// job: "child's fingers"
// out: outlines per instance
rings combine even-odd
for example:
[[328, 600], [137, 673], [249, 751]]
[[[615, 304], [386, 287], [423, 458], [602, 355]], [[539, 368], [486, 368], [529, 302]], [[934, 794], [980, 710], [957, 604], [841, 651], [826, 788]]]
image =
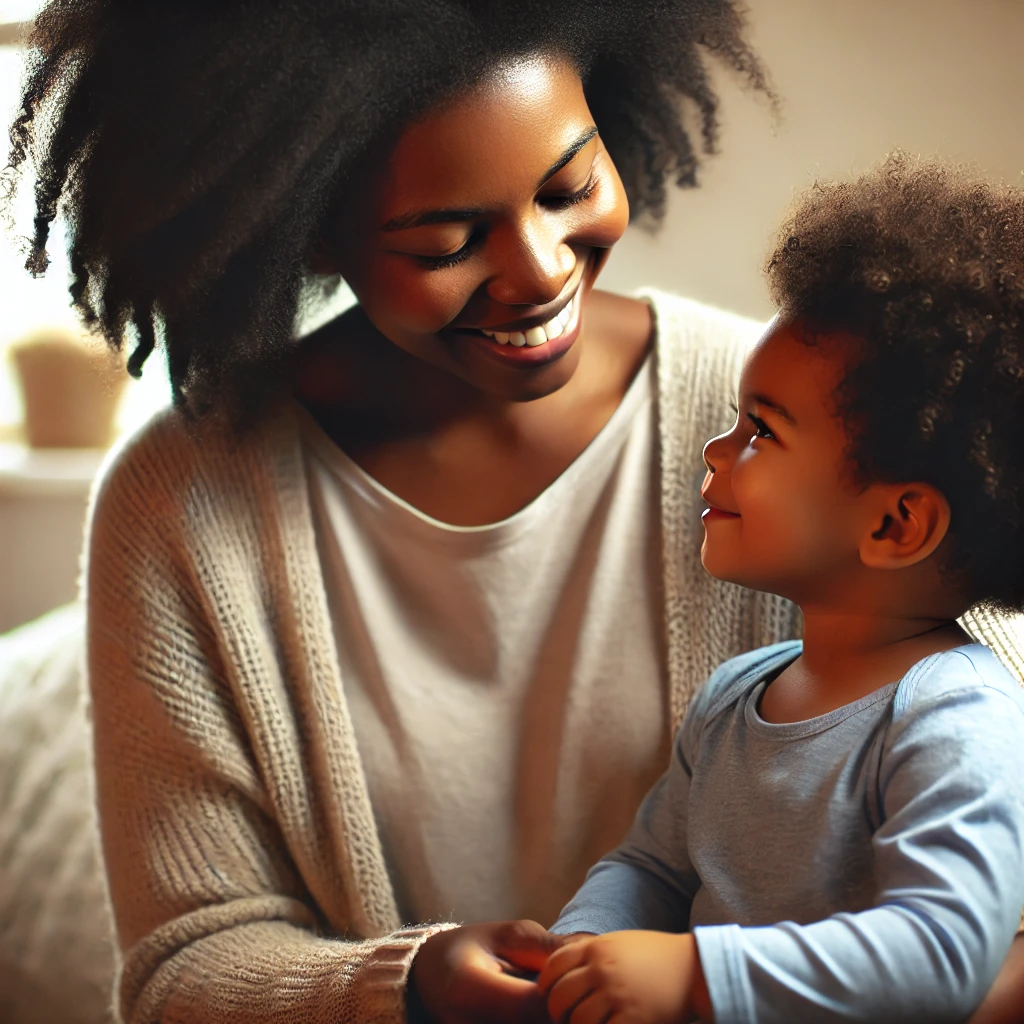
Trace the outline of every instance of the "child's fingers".
[[584, 997], [571, 1013], [569, 1017], [569, 1024], [605, 1024], [613, 1019], [614, 1008], [608, 995], [602, 990], [594, 990]]
[[555, 982], [546, 1000], [549, 1015], [555, 1024], [569, 1024], [570, 1019], [577, 1024], [574, 1009], [580, 1004], [593, 992], [594, 988], [591, 972], [585, 967], [577, 967], [570, 970]]
[[537, 979], [536, 983], [545, 996], [557, 980], [584, 961], [589, 940], [582, 939], [564, 945], [552, 953], [548, 958]]

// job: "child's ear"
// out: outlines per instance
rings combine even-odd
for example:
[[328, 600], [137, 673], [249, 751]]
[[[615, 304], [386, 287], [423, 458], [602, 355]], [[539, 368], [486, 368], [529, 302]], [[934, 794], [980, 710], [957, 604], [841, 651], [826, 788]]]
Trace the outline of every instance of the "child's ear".
[[862, 563], [869, 568], [888, 569], [906, 568], [928, 558], [946, 537], [950, 522], [950, 510], [948, 501], [940, 491], [930, 484], [874, 485], [873, 517], [870, 529], [861, 540], [859, 550]]

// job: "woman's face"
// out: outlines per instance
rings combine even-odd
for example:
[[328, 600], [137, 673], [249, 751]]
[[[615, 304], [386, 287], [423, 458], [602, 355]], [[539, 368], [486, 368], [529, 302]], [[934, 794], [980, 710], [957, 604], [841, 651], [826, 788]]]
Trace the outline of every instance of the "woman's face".
[[552, 393], [567, 382], [577, 366], [587, 296], [610, 248], [625, 231], [629, 211], [621, 181], [598, 136], [576, 70], [566, 61], [537, 55], [496, 72], [472, 90], [433, 110], [404, 131], [384, 164], [353, 197], [344, 213], [344, 237], [337, 245], [337, 266], [377, 330], [406, 352], [462, 378], [476, 388], [500, 398], [521, 401]]

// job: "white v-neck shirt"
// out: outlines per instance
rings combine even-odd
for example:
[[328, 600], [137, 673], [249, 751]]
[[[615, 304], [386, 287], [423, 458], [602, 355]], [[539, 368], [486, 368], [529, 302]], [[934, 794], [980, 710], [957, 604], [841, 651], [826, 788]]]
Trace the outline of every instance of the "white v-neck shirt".
[[342, 676], [371, 801], [400, 912], [406, 921], [454, 920], [464, 922], [530, 917], [549, 925], [581, 882], [588, 867], [621, 840], [645, 791], [661, 773], [668, 758], [667, 672], [663, 638], [658, 459], [654, 364], [649, 355], [608, 424], [566, 471], [529, 505], [498, 523], [466, 528], [438, 522], [394, 495], [355, 464], [306, 416], [303, 429], [317, 539], [331, 610]]

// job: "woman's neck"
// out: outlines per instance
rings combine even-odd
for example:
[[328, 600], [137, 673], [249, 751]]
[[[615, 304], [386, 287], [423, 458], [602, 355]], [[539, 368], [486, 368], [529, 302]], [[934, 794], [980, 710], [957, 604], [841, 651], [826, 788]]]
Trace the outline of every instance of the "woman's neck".
[[617, 408], [648, 351], [651, 333], [651, 313], [644, 303], [595, 291], [589, 296], [579, 366], [567, 384], [554, 393], [530, 402], [503, 401], [473, 389], [460, 379], [407, 354], [377, 334], [359, 309], [352, 311], [311, 339], [300, 357], [297, 394], [335, 443], [381, 484], [429, 516], [457, 525], [478, 525], [502, 520], [529, 503], [558, 477], [592, 441]]
[[506, 429], [517, 421], [535, 418], [543, 408], [595, 399], [600, 402], [620, 399], [643, 359], [651, 332], [650, 310], [643, 302], [594, 290], [588, 297], [578, 370], [561, 389], [535, 401], [517, 401], [483, 393], [454, 374], [407, 353], [381, 335], [356, 305], [303, 341], [299, 351], [295, 396], [324, 418], [341, 422], [360, 421], [381, 427], [385, 440], [405, 431], [415, 434], [433, 433], [453, 422], [466, 419], [490, 420]]

